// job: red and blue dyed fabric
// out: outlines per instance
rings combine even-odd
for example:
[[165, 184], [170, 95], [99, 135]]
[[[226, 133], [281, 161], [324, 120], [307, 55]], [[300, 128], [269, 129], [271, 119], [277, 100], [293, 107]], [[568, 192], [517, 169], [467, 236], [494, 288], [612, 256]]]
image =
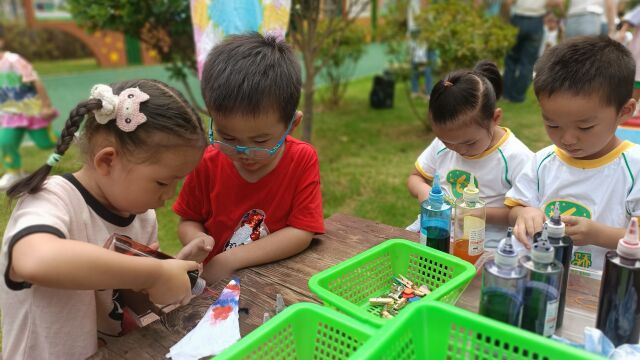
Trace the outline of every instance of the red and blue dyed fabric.
[[218, 354], [236, 342], [240, 339], [239, 318], [238, 314], [240, 290], [239, 279], [232, 279], [224, 289], [217, 301], [212, 304], [195, 328], [171, 348], [167, 357], [176, 360], [182, 360], [199, 359], [204, 357]]

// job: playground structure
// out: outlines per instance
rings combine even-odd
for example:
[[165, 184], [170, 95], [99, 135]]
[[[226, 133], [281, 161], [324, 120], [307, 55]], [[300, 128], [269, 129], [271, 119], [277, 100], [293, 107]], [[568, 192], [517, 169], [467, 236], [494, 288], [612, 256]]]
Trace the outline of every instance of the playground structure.
[[91, 51], [100, 67], [119, 67], [140, 64], [155, 64], [159, 62], [159, 57], [155, 50], [151, 49], [136, 39], [130, 37], [118, 32], [108, 31], [98, 31], [90, 33], [78, 26], [69, 13], [64, 10], [64, 0], [23, 0], [24, 13], [27, 25], [33, 28], [42, 28], [59, 30], [68, 33], [84, 43]]

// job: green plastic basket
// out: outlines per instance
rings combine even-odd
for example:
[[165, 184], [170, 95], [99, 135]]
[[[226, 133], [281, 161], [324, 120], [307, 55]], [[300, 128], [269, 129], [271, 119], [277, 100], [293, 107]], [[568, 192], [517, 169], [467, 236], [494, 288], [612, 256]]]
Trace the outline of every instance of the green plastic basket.
[[288, 307], [282, 312], [215, 357], [214, 360], [227, 359], [269, 359], [273, 360], [288, 359], [306, 359], [329, 360], [347, 359], [370, 338], [375, 330], [345, 315], [320, 305], [308, 303], [298, 303]]
[[369, 305], [369, 298], [387, 296], [392, 289], [392, 276], [402, 275], [419, 285], [425, 284], [433, 291], [421, 300], [430, 299], [454, 304], [477, 272], [472, 264], [453, 256], [417, 243], [402, 239], [390, 239], [352, 258], [312, 276], [309, 281], [309, 287], [327, 306], [332, 307], [374, 327], [380, 327], [388, 321], [380, 317], [381, 307]]
[[402, 313], [392, 322], [375, 334], [375, 341], [368, 342], [349, 359], [383, 360], [442, 359], [473, 359], [544, 360], [603, 359], [598, 356], [544, 337], [447, 304], [431, 301], [421, 301]]

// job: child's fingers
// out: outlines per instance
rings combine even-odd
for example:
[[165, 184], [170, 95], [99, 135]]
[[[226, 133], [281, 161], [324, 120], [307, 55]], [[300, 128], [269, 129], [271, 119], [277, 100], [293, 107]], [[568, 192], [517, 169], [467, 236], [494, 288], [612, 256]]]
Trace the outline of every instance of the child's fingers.
[[201, 265], [198, 263], [194, 261], [188, 261], [184, 260], [182, 261], [185, 269], [185, 272], [188, 271], [198, 270], [201, 269]]
[[522, 226], [519, 222], [514, 226], [513, 233], [517, 240], [521, 242], [524, 246], [528, 248], [530, 246], [526, 235], [526, 230], [524, 226]]
[[192, 256], [193, 255], [192, 246], [186, 245], [188, 246], [183, 247], [175, 257], [177, 259], [183, 260], [190, 259]]
[[150, 248], [154, 250], [159, 250], [159, 246], [160, 246], [159, 242], [155, 242], [151, 244], [150, 243], [149, 248]]
[[566, 225], [573, 226], [578, 225], [580, 219], [579, 217], [571, 216], [564, 216], [563, 215], [562, 220]]
[[210, 251], [212, 250], [214, 245], [215, 245], [215, 240], [210, 236], [206, 236], [202, 238], [203, 246], [203, 247], [206, 251]]

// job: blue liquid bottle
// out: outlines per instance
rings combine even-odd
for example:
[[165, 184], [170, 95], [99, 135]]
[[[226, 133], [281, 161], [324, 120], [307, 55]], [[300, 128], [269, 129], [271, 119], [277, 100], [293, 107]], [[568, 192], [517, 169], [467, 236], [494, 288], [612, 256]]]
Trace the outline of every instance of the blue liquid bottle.
[[638, 222], [636, 218], [631, 218], [625, 237], [619, 241], [616, 251], [609, 251], [605, 256], [605, 263], [601, 285], [599, 302], [596, 323], [596, 327], [602, 331], [613, 343], [616, 347], [625, 344], [637, 344], [640, 337], [640, 243], [638, 237]]
[[525, 268], [518, 263], [518, 255], [512, 244], [512, 228], [509, 228], [507, 235], [499, 244], [494, 259], [487, 261], [483, 267], [481, 298], [480, 299], [480, 314], [511, 325], [520, 326], [524, 291], [527, 272]]
[[[562, 283], [562, 277], [563, 271], [562, 264], [555, 259], [555, 254], [554, 247], [546, 241], [540, 241], [533, 244], [531, 255], [523, 256], [520, 260], [521, 264], [528, 270], [528, 276], [524, 291], [523, 308], [521, 326], [524, 329], [549, 337], [555, 333], [560, 296], [560, 287]], [[547, 232], [546, 225], [542, 232]]]
[[439, 175], [436, 173], [433, 180], [433, 184], [428, 199], [422, 202], [421, 206], [420, 221], [421, 228], [420, 231], [420, 243], [449, 254], [450, 246], [451, 206], [444, 201], [444, 195], [439, 182]]
[[573, 246], [573, 242], [570, 237], [565, 235], [565, 225], [561, 220], [559, 208], [559, 202], [556, 202], [552, 216], [546, 223], [547, 229], [548, 230], [546, 239], [543, 236], [543, 232], [539, 232], [535, 234], [533, 239], [535, 243], [542, 240], [547, 240], [554, 248], [555, 254], [555, 259], [559, 261], [563, 266], [563, 273], [558, 312], [558, 316], [556, 328], [560, 328], [563, 322], [563, 318], [566, 300], [566, 291], [568, 284], [568, 278], [571, 262]]

